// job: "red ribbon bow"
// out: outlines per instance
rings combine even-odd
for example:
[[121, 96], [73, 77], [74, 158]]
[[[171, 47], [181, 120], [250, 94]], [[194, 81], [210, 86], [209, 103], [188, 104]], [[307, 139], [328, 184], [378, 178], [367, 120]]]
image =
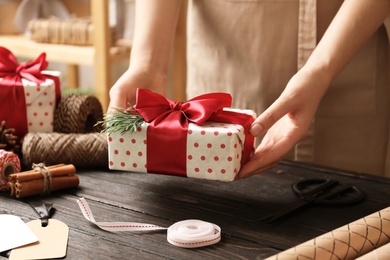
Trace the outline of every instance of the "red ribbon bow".
[[38, 85], [44, 82], [48, 78], [41, 74], [41, 71], [46, 69], [48, 67], [48, 63], [46, 60], [46, 54], [44, 53], [40, 54], [39, 57], [32, 61], [24, 62], [19, 64], [15, 56], [6, 48], [0, 47], [0, 78], [3, 78], [3, 83], [11, 85], [17, 82], [21, 82], [21, 79], [24, 78], [30, 81], [37, 83]]
[[44, 52], [33, 61], [23, 62], [19, 64], [15, 56], [7, 49], [3, 47], [0, 47], [0, 78], [3, 78], [0, 81], [0, 103], [1, 107], [0, 114], [0, 120], [6, 120], [8, 128], [9, 127], [15, 128], [16, 135], [21, 138], [28, 132], [26, 108], [26, 102], [24, 92], [24, 88], [22, 82], [22, 78], [34, 82], [38, 85], [44, 82], [49, 78], [55, 81], [56, 89], [56, 101], [58, 102], [61, 96], [59, 80], [58, 77], [43, 74], [40, 72], [48, 67], [48, 63], [46, 60], [46, 55]]
[[[223, 107], [231, 107], [232, 97], [226, 93], [213, 93], [201, 95], [185, 102], [174, 102], [156, 93], [142, 89], [137, 89], [136, 105], [133, 107], [149, 124], [147, 134], [147, 168], [148, 172], [171, 174], [186, 176], [186, 143], [188, 124], [191, 122], [200, 125], [209, 120], [214, 122], [237, 123], [243, 125], [249, 133], [249, 127], [253, 120], [251, 116], [239, 113], [223, 111]], [[246, 139], [246, 148], [249, 148], [249, 154], [245, 156], [247, 161], [252, 150], [250, 146], [253, 146], [253, 136]]]

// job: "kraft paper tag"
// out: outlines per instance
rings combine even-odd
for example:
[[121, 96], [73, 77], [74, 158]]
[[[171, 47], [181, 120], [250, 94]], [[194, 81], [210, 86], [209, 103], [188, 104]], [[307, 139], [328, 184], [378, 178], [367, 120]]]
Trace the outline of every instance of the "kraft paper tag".
[[11, 249], [29, 244], [38, 241], [37, 237], [31, 230], [19, 217], [13, 215], [3, 214], [0, 217], [0, 252], [6, 251]]
[[12, 250], [10, 256], [9, 260], [34, 259], [45, 259], [62, 258], [66, 256], [67, 245], [69, 232], [69, 227], [64, 223], [58, 220], [54, 219], [49, 219], [47, 227], [42, 227], [42, 223], [40, 219], [31, 221], [26, 224], [34, 233], [39, 239], [39, 241], [35, 243], [25, 246], [18, 248]]

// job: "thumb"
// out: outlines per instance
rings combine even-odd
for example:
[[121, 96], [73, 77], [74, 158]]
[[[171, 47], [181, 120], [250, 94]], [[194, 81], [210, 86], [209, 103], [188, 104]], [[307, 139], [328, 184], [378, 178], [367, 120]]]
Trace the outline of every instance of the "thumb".
[[263, 134], [269, 130], [278, 120], [288, 113], [288, 108], [279, 98], [267, 109], [258, 117], [256, 119], [252, 124], [250, 131], [250, 132], [253, 136], [257, 137]]

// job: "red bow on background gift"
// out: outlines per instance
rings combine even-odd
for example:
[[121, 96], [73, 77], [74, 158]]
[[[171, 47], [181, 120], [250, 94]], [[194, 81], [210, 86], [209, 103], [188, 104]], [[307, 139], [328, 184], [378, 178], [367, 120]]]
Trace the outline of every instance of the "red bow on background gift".
[[0, 120], [6, 120], [8, 128], [9, 127], [15, 128], [16, 135], [21, 138], [28, 132], [26, 108], [26, 103], [22, 81], [22, 78], [33, 82], [39, 85], [49, 79], [54, 80], [56, 87], [56, 102], [58, 103], [61, 95], [60, 88], [60, 83], [58, 77], [42, 74], [41, 72], [48, 67], [48, 63], [46, 60], [46, 54], [42, 53], [39, 57], [32, 61], [24, 62], [19, 64], [15, 56], [7, 49], [3, 47], [0, 47], [0, 78], [3, 78], [0, 81]]
[[186, 142], [188, 125], [190, 122], [201, 125], [207, 121], [219, 122], [235, 124], [239, 124], [243, 126], [246, 133], [244, 153], [242, 157], [241, 164], [245, 163], [248, 160], [253, 148], [254, 137], [249, 134], [249, 129], [254, 119], [251, 115], [226, 111], [222, 111], [224, 107], [230, 107], [232, 102], [231, 96], [226, 93], [213, 93], [201, 95], [185, 102], [174, 102], [156, 93], [142, 89], [137, 89], [136, 104], [134, 108], [149, 124], [147, 134], [147, 168], [148, 172], [171, 174], [186, 176]]

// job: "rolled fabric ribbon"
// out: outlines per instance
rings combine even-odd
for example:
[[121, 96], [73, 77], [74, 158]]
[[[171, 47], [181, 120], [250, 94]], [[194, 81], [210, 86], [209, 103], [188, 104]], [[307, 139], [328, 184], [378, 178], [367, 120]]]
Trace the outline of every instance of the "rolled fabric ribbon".
[[76, 167], [91, 167], [108, 166], [108, 147], [106, 134], [99, 133], [77, 134], [47, 133], [29, 133], [24, 138], [22, 145], [23, 163], [26, 167], [30, 167], [34, 163], [43, 162], [47, 165], [53, 165], [63, 163], [68, 164], [72, 164]]
[[18, 156], [12, 152], [9, 152], [5, 150], [1, 149], [0, 150], [0, 175], [1, 173], [0, 180], [0, 191], [9, 190], [8, 179], [9, 174], [20, 172], [21, 168], [20, 161]]
[[95, 126], [96, 123], [103, 120], [103, 111], [102, 106], [100, 102], [95, 96], [82, 94], [68, 94], [70, 95], [63, 96], [57, 107], [55, 111], [53, 125], [54, 132], [63, 133], [86, 133], [99, 132], [103, 129], [101, 125]]
[[221, 231], [220, 227], [214, 224], [194, 219], [186, 220], [175, 223], [168, 228], [168, 233], [167, 238], [168, 242], [175, 246], [189, 248], [193, 248], [203, 246], [211, 245], [216, 243], [220, 241], [221, 237]]
[[77, 202], [85, 218], [99, 227], [104, 230], [112, 232], [135, 231], [145, 231], [168, 230], [167, 235], [167, 241], [173, 245], [186, 248], [194, 248], [206, 246], [214, 244], [220, 241], [221, 237], [221, 230], [219, 226], [208, 222], [193, 219], [189, 220], [186, 220], [175, 223], [168, 228], [150, 224], [131, 222], [98, 222], [95, 220], [91, 210], [87, 202], [84, 198], [79, 198]]
[[390, 207], [388, 207], [365, 217], [317, 237], [266, 259], [267, 260], [308, 259], [306, 260], [323, 259], [355, 259], [385, 244], [390, 242]]

